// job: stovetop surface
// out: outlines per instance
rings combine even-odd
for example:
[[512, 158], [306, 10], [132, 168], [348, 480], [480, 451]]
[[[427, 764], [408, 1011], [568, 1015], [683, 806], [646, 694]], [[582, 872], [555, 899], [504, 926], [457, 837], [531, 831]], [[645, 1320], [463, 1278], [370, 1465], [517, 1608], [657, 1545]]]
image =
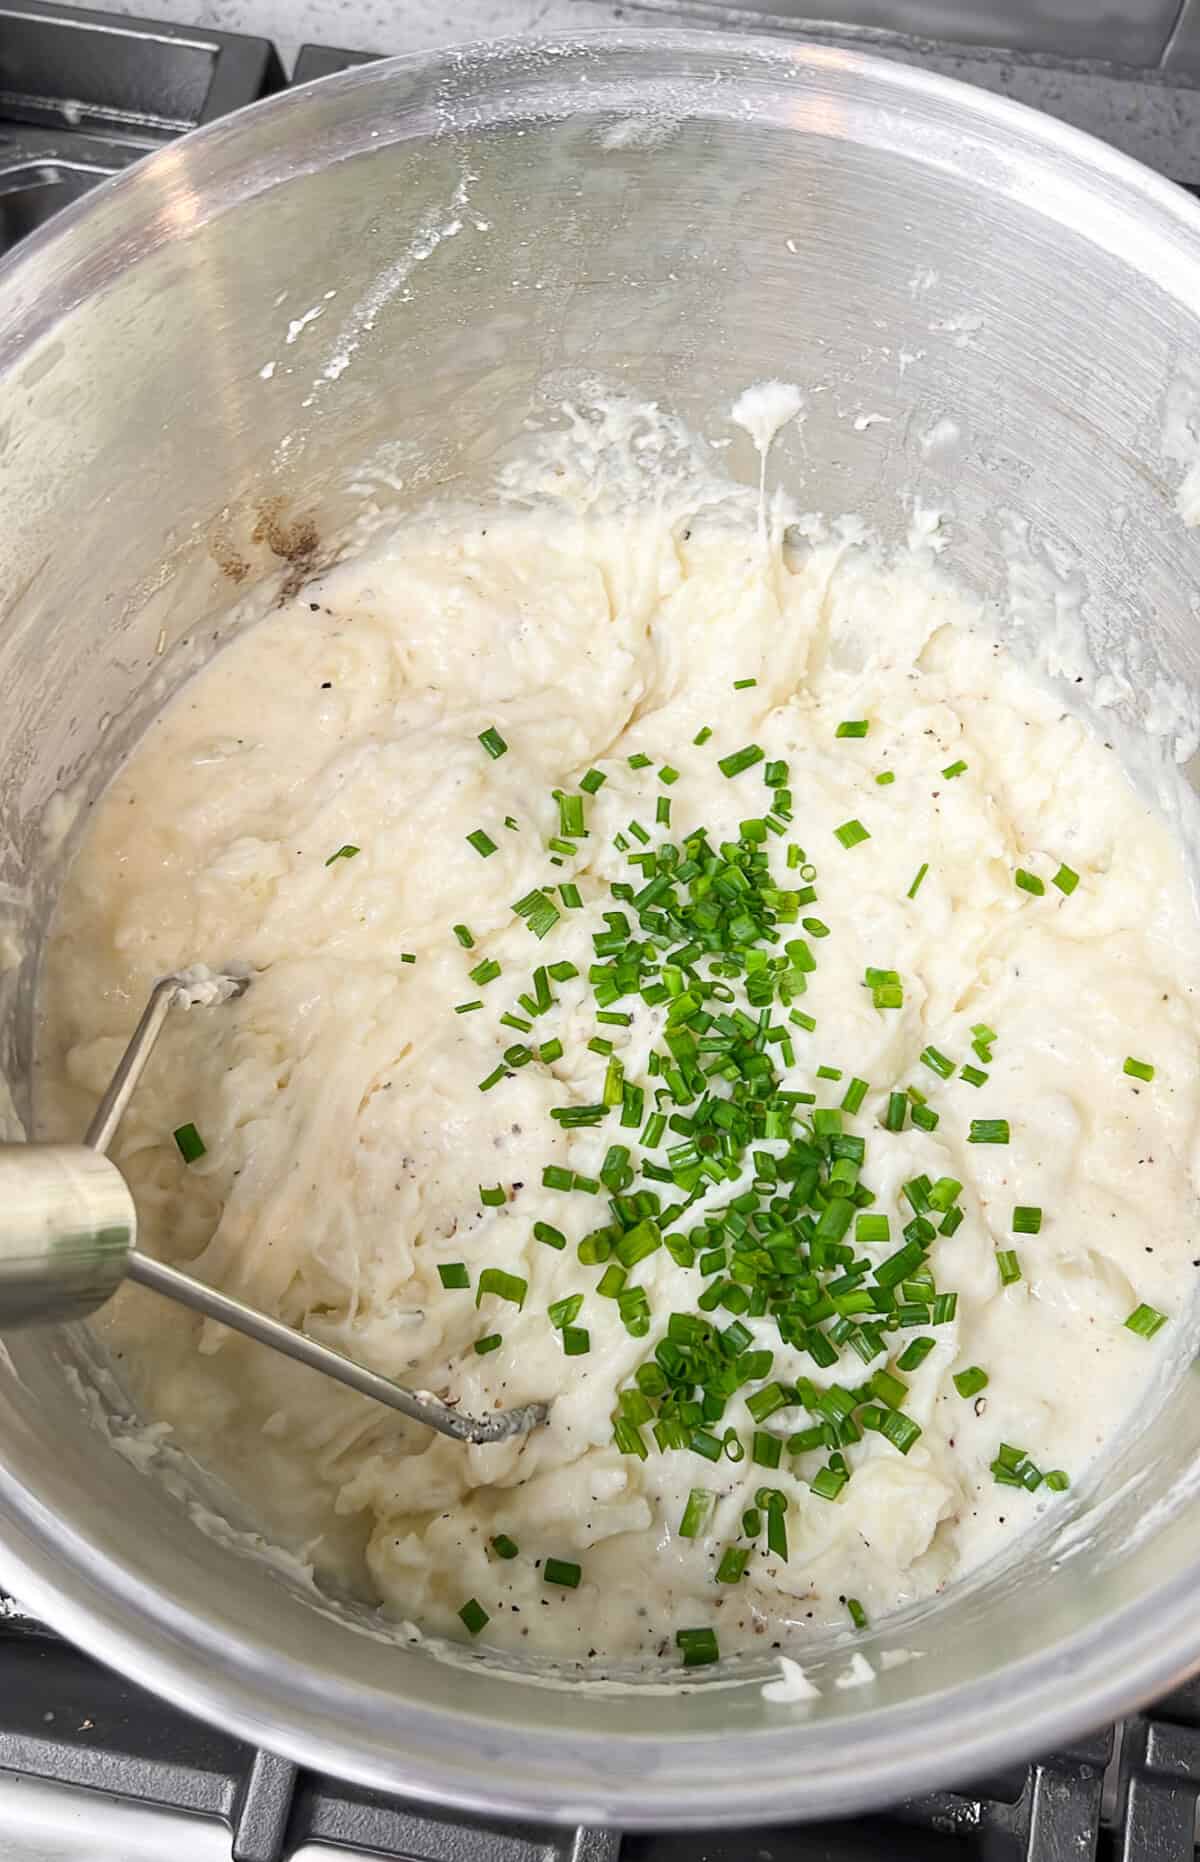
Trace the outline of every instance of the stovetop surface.
[[[314, 1862], [333, 1851], [414, 1862], [878, 1862], [1194, 1862], [1200, 1787], [1200, 1678], [1146, 1712], [1047, 1757], [957, 1790], [926, 1794], [876, 1816], [777, 1829], [640, 1834], [468, 1820], [319, 1776], [175, 1711], [81, 1653], [0, 1597], [0, 1856], [18, 1862], [270, 1862]], [[0, 2], [0, 251], [5, 251], [87, 189], [180, 133], [284, 87], [289, 79], [267, 40], [91, 13], [34, 0]], [[1156, 136], [1170, 143], [1170, 175], [1200, 190], [1200, 89], [1149, 75], [892, 42], [877, 47], [1021, 96], [1036, 81], [1039, 101], [1090, 128], [1111, 113], [1151, 140], [1136, 152], [1154, 161]], [[290, 79], [299, 83], [366, 61], [372, 53], [305, 45]], [[1158, 108], [1128, 112], [1133, 92]]]

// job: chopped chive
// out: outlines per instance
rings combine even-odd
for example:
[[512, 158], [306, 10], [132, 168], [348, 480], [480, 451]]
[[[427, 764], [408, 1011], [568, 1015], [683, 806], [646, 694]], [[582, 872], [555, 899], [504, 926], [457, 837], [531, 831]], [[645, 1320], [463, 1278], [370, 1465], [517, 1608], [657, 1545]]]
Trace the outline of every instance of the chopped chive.
[[988, 1386], [989, 1381], [988, 1374], [976, 1365], [954, 1374], [952, 1380], [960, 1396], [968, 1399], [973, 1397]]
[[1155, 1068], [1153, 1064], [1130, 1057], [1126, 1057], [1123, 1066], [1123, 1073], [1147, 1083], [1153, 1081], [1155, 1074]]
[[724, 1584], [731, 1584], [739, 1582], [743, 1575], [752, 1553], [752, 1547], [727, 1545], [724, 1549], [716, 1574], [716, 1582]]
[[469, 949], [473, 948], [475, 940], [469, 928], [463, 923], [453, 925], [454, 935], [462, 947]]
[[483, 859], [491, 856], [496, 850], [496, 844], [482, 828], [471, 831], [466, 837], [468, 842]]
[[713, 733], [711, 727], [704, 726], [697, 732], [692, 741], [694, 745], [701, 746], [711, 739]]
[[524, 919], [531, 933], [541, 941], [560, 919], [559, 910], [546, 892], [536, 888], [512, 904], [513, 911]]
[[539, 1242], [558, 1250], [565, 1248], [566, 1239], [562, 1232], [551, 1225], [541, 1221], [536, 1221], [533, 1226], [534, 1238]]
[[955, 779], [969, 768], [965, 761], [958, 759], [942, 769], [941, 775], [946, 779]]
[[1070, 1485], [1069, 1476], [1062, 1470], [1052, 1470], [1046, 1472], [1043, 1477], [1045, 1485], [1053, 1491], [1058, 1492], [1066, 1491]]
[[[580, 909], [582, 905], [581, 893], [577, 885], [573, 882], [565, 882], [559, 886], [559, 892], [563, 905], [567, 909]], [[573, 968], [570, 974], [578, 974]]]
[[557, 981], [567, 981], [578, 976], [579, 972], [575, 965], [567, 961], [561, 961], [548, 966], [548, 976]]
[[907, 898], [911, 900], [915, 897], [929, 869], [928, 861], [920, 866], [906, 894]]
[[491, 759], [499, 759], [507, 752], [508, 746], [506, 742], [494, 726], [490, 726], [478, 735], [478, 740]]
[[874, 779], [877, 785], [882, 786], [887, 786], [895, 782], [895, 773], [892, 771], [884, 771], [877, 774]]
[[469, 1273], [464, 1262], [439, 1264], [438, 1272], [443, 1288], [450, 1290], [468, 1288], [470, 1283]]
[[716, 1497], [706, 1489], [691, 1489], [678, 1530], [680, 1538], [695, 1538], [701, 1535]]
[[715, 1631], [710, 1628], [696, 1628], [678, 1630], [674, 1638], [685, 1667], [711, 1664], [719, 1660], [719, 1649]]
[[1015, 871], [1014, 878], [1016, 886], [1034, 896], [1042, 896], [1045, 891], [1045, 885], [1041, 878], [1026, 869], [1019, 868]]
[[205, 1154], [207, 1148], [200, 1136], [194, 1123], [188, 1122], [173, 1131], [174, 1140], [185, 1163], [190, 1164], [196, 1161]]
[[740, 690], [752, 688], [757, 686], [757, 678], [746, 678], [733, 682], [733, 690]]
[[346, 843], [341, 846], [330, 856], [324, 862], [325, 866], [329, 867], [337, 861], [343, 859], [349, 860], [358, 855], [361, 850], [357, 845]]
[[528, 1282], [524, 1277], [511, 1274], [497, 1268], [486, 1268], [481, 1273], [478, 1281], [475, 1305], [479, 1306], [484, 1296], [491, 1293], [522, 1308], [528, 1288]]
[[869, 1088], [868, 1082], [856, 1076], [851, 1078], [841, 1103], [842, 1109], [852, 1114], [857, 1113], [861, 1107]]
[[485, 958], [468, 972], [469, 979], [478, 985], [484, 985], [498, 977], [501, 973], [501, 966], [498, 961], [493, 958]]
[[1154, 1336], [1167, 1321], [1167, 1315], [1147, 1304], [1141, 1302], [1124, 1322], [1125, 1327], [1140, 1336], [1148, 1339]]
[[1010, 1140], [1010, 1128], [1008, 1119], [972, 1119], [970, 1123], [968, 1142], [976, 1144], [1007, 1144]]
[[563, 1326], [560, 1336], [565, 1356], [586, 1355], [590, 1350], [590, 1333], [588, 1329], [575, 1326]]
[[547, 1310], [547, 1316], [552, 1327], [559, 1330], [572, 1323], [578, 1316], [583, 1304], [583, 1294], [577, 1293], [551, 1303]]
[[479, 1190], [480, 1199], [485, 1206], [492, 1207], [503, 1206], [507, 1200], [506, 1194], [502, 1186], [487, 1187], [480, 1185]]
[[501, 1080], [507, 1076], [509, 1070], [501, 1063], [482, 1081], [478, 1085], [478, 1090], [483, 1093], [490, 1090]]
[[[1069, 896], [1076, 888], [1079, 882], [1079, 875], [1064, 862], [1059, 867], [1052, 879], [1052, 883], [1065, 895]], [[1046, 1478], [1048, 1482], [1050, 1478], [1048, 1474]]]
[[496, 1535], [491, 1541], [492, 1548], [498, 1557], [508, 1561], [519, 1555], [519, 1546], [512, 1538], [502, 1533]]
[[929, 1045], [919, 1055], [920, 1062], [944, 1080], [950, 1078], [955, 1070], [955, 1063], [933, 1046]]
[[502, 1334], [490, 1334], [475, 1340], [474, 1351], [479, 1355], [486, 1355], [498, 1349], [502, 1343]]
[[1013, 1210], [1012, 1219], [1012, 1228], [1015, 1233], [1035, 1235], [1041, 1231], [1043, 1212], [1039, 1206], [1016, 1205]]
[[964, 1064], [960, 1070], [960, 1077], [974, 1087], [979, 1088], [986, 1084], [989, 1077], [988, 1073], [970, 1064]]
[[934, 1348], [936, 1341], [926, 1335], [911, 1341], [897, 1361], [898, 1370], [911, 1371], [918, 1369]]
[[843, 847], [848, 850], [870, 838], [869, 832], [857, 818], [852, 818], [834, 829], [835, 836]]
[[864, 719], [844, 720], [837, 725], [834, 738], [843, 739], [849, 738], [856, 739], [865, 738], [869, 730], [869, 721]]
[[733, 778], [747, 769], [764, 760], [765, 753], [757, 744], [751, 744], [718, 760], [718, 766], [725, 778]]
[[884, 1128], [893, 1132], [902, 1131], [909, 1104], [907, 1095], [899, 1091], [894, 1091], [889, 1094], [883, 1121]]
[[630, 769], [637, 770], [650, 766], [652, 759], [643, 752], [637, 752], [627, 756], [627, 762]]
[[996, 1250], [996, 1263], [1002, 1285], [1006, 1286], [1014, 1283], [1022, 1278], [1022, 1271], [1016, 1250]]
[[867, 1613], [859, 1600], [853, 1597], [847, 1597], [846, 1602], [847, 1611], [855, 1628], [861, 1630], [868, 1628], [868, 1618]]
[[581, 1567], [578, 1563], [551, 1557], [546, 1557], [543, 1568], [543, 1582], [575, 1590], [581, 1581]]
[[489, 1615], [473, 1597], [459, 1609], [458, 1614], [471, 1636], [478, 1635], [490, 1620]]
[[604, 773], [593, 767], [580, 779], [579, 787], [586, 793], [595, 795], [608, 779]]

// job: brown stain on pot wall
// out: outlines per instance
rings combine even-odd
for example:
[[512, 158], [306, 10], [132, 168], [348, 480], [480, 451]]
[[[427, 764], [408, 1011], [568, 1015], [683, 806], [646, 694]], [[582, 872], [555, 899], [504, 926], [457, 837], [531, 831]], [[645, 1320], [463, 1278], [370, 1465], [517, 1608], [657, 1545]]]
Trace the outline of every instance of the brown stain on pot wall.
[[277, 560], [288, 565], [278, 597], [281, 604], [293, 598], [319, 566], [320, 538], [316, 520], [310, 515], [288, 516], [289, 499], [275, 495], [255, 503], [248, 534], [246, 528], [247, 518], [231, 522], [229, 512], [210, 530], [209, 550], [222, 575], [237, 585], [246, 580], [254, 568], [254, 552], [265, 546]]

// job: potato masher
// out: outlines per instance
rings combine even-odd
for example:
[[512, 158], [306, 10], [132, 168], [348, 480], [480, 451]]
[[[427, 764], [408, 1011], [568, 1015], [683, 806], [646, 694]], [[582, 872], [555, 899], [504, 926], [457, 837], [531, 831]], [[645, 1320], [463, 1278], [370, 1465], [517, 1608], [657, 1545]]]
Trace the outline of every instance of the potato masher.
[[232, 967], [216, 973], [199, 966], [159, 979], [81, 1145], [45, 1143], [0, 1144], [0, 1329], [83, 1318], [105, 1302], [126, 1277], [248, 1336], [452, 1438], [476, 1444], [502, 1441], [524, 1433], [546, 1420], [549, 1405], [535, 1402], [480, 1419], [465, 1414], [427, 1393], [413, 1391], [245, 1304], [137, 1249], [137, 1214], [128, 1184], [106, 1152], [172, 1006], [212, 1007], [241, 995], [252, 984], [249, 974]]

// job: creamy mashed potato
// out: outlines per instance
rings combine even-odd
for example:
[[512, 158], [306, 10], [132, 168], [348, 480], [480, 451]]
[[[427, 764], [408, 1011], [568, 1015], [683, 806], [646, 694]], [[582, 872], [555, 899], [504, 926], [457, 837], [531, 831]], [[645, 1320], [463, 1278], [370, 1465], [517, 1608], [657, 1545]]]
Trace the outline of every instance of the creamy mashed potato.
[[[550, 1422], [526, 1439], [474, 1449], [446, 1441], [152, 1295], [127, 1288], [101, 1324], [144, 1411], [248, 1497], [270, 1533], [306, 1545], [323, 1578], [436, 1630], [557, 1657], [678, 1659], [677, 1630], [713, 1629], [722, 1653], [860, 1608], [871, 1619], [932, 1594], [1065, 1503], [1102, 1445], [1137, 1408], [1193, 1287], [1200, 937], [1180, 852], [1105, 745], [1020, 668], [931, 564], [828, 538], [790, 554], [734, 511], [694, 519], [503, 508], [408, 523], [233, 642], [160, 717], [95, 810], [62, 896], [45, 978], [40, 1121], [49, 1134], [81, 1131], [157, 975], [192, 962], [247, 961], [257, 974], [241, 1001], [172, 1018], [115, 1147], [136, 1194], [147, 1248], [384, 1372], [477, 1411], [551, 1398]], [[637, 905], [659, 850], [704, 828], [697, 865], [748, 873], [751, 928], [725, 925], [734, 961], [653, 931], [662, 897]], [[655, 1348], [712, 1323], [748, 1380], [655, 1441], [667, 1414]], [[688, 1122], [735, 1093], [786, 1108], [791, 1130], [696, 1152], [726, 1159], [712, 1180], [667, 1151], [727, 1128]], [[650, 953], [637, 987], [612, 994], [601, 973], [633, 938]], [[744, 975], [748, 950], [779, 963], [762, 1027]], [[782, 1282], [743, 1268], [745, 1239], [774, 1243]], [[610, 1211], [611, 1178], [659, 1201]], [[206, 1150], [187, 1164], [171, 1134], [190, 1123]], [[1124, 1323], [1141, 1306], [1167, 1318], [1151, 1338]], [[784, 1209], [787, 1192], [811, 1167], [812, 1201]], [[553, 1113], [595, 1106], [576, 1128]]]

